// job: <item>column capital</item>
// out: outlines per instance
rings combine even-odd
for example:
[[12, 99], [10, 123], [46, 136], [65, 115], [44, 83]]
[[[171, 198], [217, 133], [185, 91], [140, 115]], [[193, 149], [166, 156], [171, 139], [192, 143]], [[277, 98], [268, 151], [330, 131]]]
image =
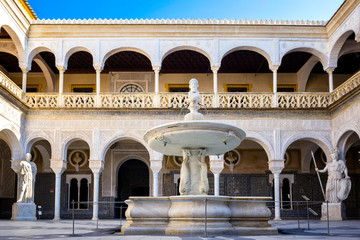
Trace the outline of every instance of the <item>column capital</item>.
[[89, 167], [94, 174], [100, 174], [104, 167], [104, 162], [101, 160], [95, 160], [89, 159]]
[[269, 170], [274, 174], [280, 174], [284, 167], [284, 161], [285, 163], [284, 159], [273, 159], [268, 162], [269, 166]]
[[26, 73], [30, 71], [32, 69], [30, 68], [29, 67], [25, 65], [26, 66], [19, 66], [19, 68], [23, 71], [21, 72]]
[[154, 160], [150, 160], [150, 167], [154, 174], [156, 174], [160, 172], [162, 168], [162, 160], [156, 160], [152, 159]]
[[67, 164], [65, 160], [61, 159], [50, 159], [50, 167], [56, 175], [57, 174], [62, 174], [66, 169], [66, 164]]
[[64, 73], [66, 71], [67, 67], [63, 65], [56, 65], [56, 66], [59, 71], [60, 72]]
[[334, 71], [336, 67], [329, 67], [324, 70], [329, 74], [330, 74]]
[[281, 65], [271, 65], [270, 68], [270, 70], [274, 72], [275, 71], [277, 71], [280, 66]]
[[93, 66], [96, 71], [96, 72], [100, 72], [104, 69], [103, 68], [102, 64], [97, 64], [93, 65]]
[[214, 72], [218, 72], [219, 68], [220, 70], [220, 65], [218, 66], [211, 66], [211, 70]]
[[160, 64], [158, 65], [153, 65], [152, 67], [153, 71], [157, 72], [155, 71], [159, 72], [161, 69], [161, 65]]
[[220, 174], [224, 168], [224, 155], [211, 155], [209, 156], [210, 162], [210, 171], [214, 174]]
[[11, 160], [11, 168], [17, 173], [21, 172], [20, 171], [20, 162], [23, 160]]

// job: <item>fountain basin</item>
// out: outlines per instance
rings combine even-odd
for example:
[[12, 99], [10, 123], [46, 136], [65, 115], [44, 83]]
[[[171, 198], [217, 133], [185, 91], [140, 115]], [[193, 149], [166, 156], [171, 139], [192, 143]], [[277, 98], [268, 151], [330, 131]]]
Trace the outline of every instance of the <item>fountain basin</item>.
[[277, 234], [277, 229], [272, 227], [268, 222], [270, 219], [271, 213], [265, 203], [273, 198], [269, 197], [236, 197], [204, 195], [184, 195], [182, 196], [158, 197], [131, 197], [125, 201], [129, 206], [126, 212], [127, 222], [122, 228], [122, 232], [127, 235], [165, 234], [168, 235], [205, 235], [205, 225], [207, 234], [220, 235], [248, 235]]
[[244, 131], [234, 125], [215, 121], [199, 120], [193, 121], [185, 121], [166, 124], [158, 126], [147, 131], [144, 136], [144, 140], [148, 143], [150, 147], [154, 150], [170, 156], [183, 156], [182, 149], [206, 149], [206, 155], [220, 155], [237, 147], [245, 137], [246, 135]]

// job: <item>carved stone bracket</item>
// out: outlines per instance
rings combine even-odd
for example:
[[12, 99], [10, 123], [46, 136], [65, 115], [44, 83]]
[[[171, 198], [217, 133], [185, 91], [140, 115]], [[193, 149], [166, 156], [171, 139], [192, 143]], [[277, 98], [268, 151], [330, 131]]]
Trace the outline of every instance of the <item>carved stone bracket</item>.
[[210, 157], [209, 155], [210, 161], [210, 171], [214, 174], [220, 174], [224, 168], [224, 155], [218, 155], [220, 156], [215, 155], [211, 155]]
[[57, 174], [62, 174], [66, 169], [66, 161], [65, 161], [61, 159], [50, 159], [50, 167], [56, 175]]
[[284, 167], [284, 161], [285, 163], [284, 159], [273, 159], [268, 162], [269, 166], [269, 170], [274, 174], [280, 174]]
[[101, 160], [91, 160], [90, 158], [89, 163], [89, 167], [94, 174], [100, 174], [104, 167], [104, 162]]

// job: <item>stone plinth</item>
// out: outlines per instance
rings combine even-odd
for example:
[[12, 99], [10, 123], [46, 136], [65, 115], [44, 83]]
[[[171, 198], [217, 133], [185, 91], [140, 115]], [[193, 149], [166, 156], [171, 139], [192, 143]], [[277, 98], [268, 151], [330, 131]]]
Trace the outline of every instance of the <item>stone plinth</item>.
[[272, 198], [266, 197], [238, 197], [194, 195], [185, 195], [181, 196], [159, 197], [131, 197], [126, 202], [129, 206], [126, 212], [127, 222], [122, 228], [122, 232], [127, 235], [140, 235], [155, 234], [178, 235], [205, 235], [205, 225], [208, 235], [249, 235], [272, 234], [277, 234], [277, 229], [272, 227], [268, 222], [270, 219], [271, 213], [265, 203]]
[[22, 221], [26, 220], [30, 221], [37, 220], [36, 215], [36, 205], [33, 203], [27, 203], [17, 202], [13, 204], [12, 209], [12, 216], [11, 220], [15, 220]]
[[171, 203], [168, 197], [130, 197], [130, 199], [125, 201], [128, 207], [125, 213], [127, 221], [125, 225], [123, 226], [121, 231], [126, 234], [132, 235], [133, 234], [139, 234], [140, 231], [144, 234], [165, 234], [166, 227], [168, 223], [168, 213]]
[[343, 220], [345, 217], [345, 207], [343, 203], [328, 203], [328, 207], [327, 208], [327, 203], [323, 203], [322, 206], [322, 215], [321, 220], [327, 220], [327, 215], [329, 212], [329, 220]]

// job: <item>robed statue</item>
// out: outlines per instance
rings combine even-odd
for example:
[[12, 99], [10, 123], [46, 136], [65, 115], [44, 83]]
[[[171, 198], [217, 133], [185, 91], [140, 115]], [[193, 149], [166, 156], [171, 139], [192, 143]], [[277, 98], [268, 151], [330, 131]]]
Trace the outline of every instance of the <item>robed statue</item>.
[[328, 171], [328, 177], [327, 181], [326, 188], [325, 200], [331, 203], [339, 203], [347, 198], [351, 188], [351, 183], [350, 178], [348, 175], [348, 170], [343, 160], [339, 160], [339, 153], [337, 148], [335, 148], [332, 153], [330, 159], [327, 163], [325, 168], [320, 171], [317, 167], [315, 170], [321, 173]]
[[29, 203], [33, 203], [34, 201], [34, 193], [35, 179], [37, 171], [37, 170], [36, 166], [34, 162], [30, 162], [32, 157], [30, 153], [27, 153], [25, 157], [26, 160], [20, 162], [19, 181], [19, 195], [17, 202]]

